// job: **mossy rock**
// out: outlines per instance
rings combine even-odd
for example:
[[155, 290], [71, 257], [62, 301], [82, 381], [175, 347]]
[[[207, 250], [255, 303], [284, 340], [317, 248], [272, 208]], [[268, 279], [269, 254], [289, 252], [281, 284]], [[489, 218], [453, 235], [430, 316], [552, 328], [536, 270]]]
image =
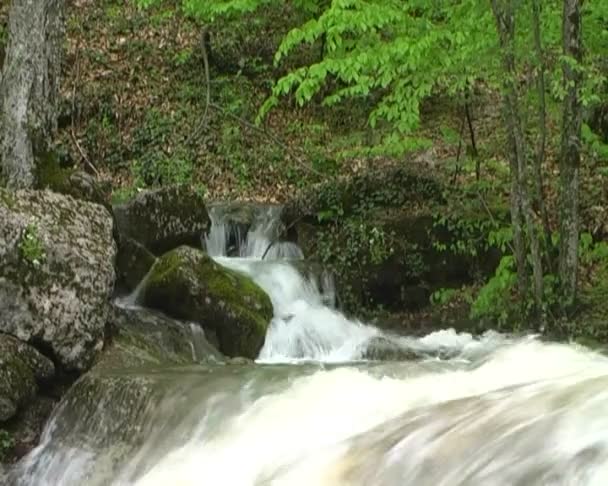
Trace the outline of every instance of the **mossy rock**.
[[70, 168], [61, 167], [57, 155], [52, 152], [40, 154], [37, 159], [36, 178], [36, 184], [38, 189], [47, 189], [59, 193], [71, 196], [80, 200], [96, 203], [110, 209], [111, 185], [109, 181], [99, 181], [93, 176], [85, 172]]
[[209, 219], [202, 195], [198, 192], [185, 186], [170, 186], [156, 190], [143, 192], [129, 202], [113, 207], [115, 221], [119, 242], [123, 238], [130, 238], [137, 241], [153, 253], [158, 255], [182, 245], [201, 246], [201, 238], [209, 226]]
[[5, 334], [0, 334], [0, 422], [12, 418], [17, 412], [19, 408], [25, 404], [36, 394], [37, 384], [51, 379], [55, 372], [54, 364], [47, 358], [40, 354], [37, 350], [13, 337]]
[[385, 168], [376, 172], [370, 172], [348, 178], [329, 180], [308, 189], [287, 203], [283, 212], [283, 218], [288, 228], [301, 221], [316, 222], [319, 215], [329, 211], [341, 211], [340, 218], [356, 215], [364, 215], [373, 210], [392, 208], [412, 207], [422, 205], [428, 206], [431, 202], [443, 202], [442, 192], [443, 188], [439, 181], [427, 175], [420, 174], [408, 168], [400, 166]]
[[210, 330], [217, 335], [220, 351], [229, 356], [242, 356], [255, 359], [263, 345], [267, 328], [273, 314], [272, 304], [268, 296], [249, 277], [222, 267], [203, 252], [186, 246], [182, 246], [160, 257], [152, 268], [142, 291], [142, 300], [146, 306], [158, 309], [176, 318], [200, 323], [205, 330]]

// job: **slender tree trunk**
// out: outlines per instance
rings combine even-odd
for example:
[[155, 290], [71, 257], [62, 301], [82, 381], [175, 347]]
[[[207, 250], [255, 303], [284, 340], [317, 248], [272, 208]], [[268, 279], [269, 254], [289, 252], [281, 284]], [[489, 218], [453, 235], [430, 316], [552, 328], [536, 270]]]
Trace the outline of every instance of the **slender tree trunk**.
[[9, 36], [0, 88], [0, 158], [1, 166], [0, 181], [12, 188], [24, 188], [34, 186], [36, 177], [35, 162], [36, 156], [47, 151], [56, 128], [63, 37], [64, 33], [63, 16], [64, 0], [13, 0], [9, 15]]
[[582, 33], [581, 0], [563, 0], [563, 49], [566, 59], [563, 64], [564, 81], [567, 92], [564, 100], [560, 165], [560, 228], [559, 273], [565, 305], [572, 305], [576, 297], [577, 285], [579, 230], [579, 170], [581, 155], [581, 138], [582, 108], [579, 94], [582, 78], [579, 68], [582, 58]]
[[512, 0], [492, 0], [492, 6], [496, 21], [501, 47], [502, 62], [505, 73], [503, 98], [505, 111], [505, 119], [509, 144], [509, 152], [511, 172], [511, 211], [514, 240], [514, 246], [518, 275], [518, 290], [522, 296], [527, 295], [527, 249], [526, 240], [528, 241], [532, 260], [535, 306], [537, 312], [542, 312], [544, 289], [542, 256], [535, 224], [530, 194], [530, 169], [526, 155], [525, 139], [523, 131], [516, 80], [516, 66], [514, 48], [515, 26], [515, 15], [514, 4]]
[[546, 144], [546, 104], [545, 91], [546, 87], [545, 78], [545, 59], [541, 35], [541, 0], [532, 0], [532, 15], [534, 42], [538, 66], [537, 82], [539, 101], [538, 114], [539, 132], [538, 145], [536, 150], [535, 165], [535, 184], [540, 212], [544, 230], [545, 248], [547, 252], [547, 260], [550, 267], [552, 267], [551, 254], [551, 248], [552, 242], [548, 214], [545, 202], [543, 171], [542, 166], [545, 160]]

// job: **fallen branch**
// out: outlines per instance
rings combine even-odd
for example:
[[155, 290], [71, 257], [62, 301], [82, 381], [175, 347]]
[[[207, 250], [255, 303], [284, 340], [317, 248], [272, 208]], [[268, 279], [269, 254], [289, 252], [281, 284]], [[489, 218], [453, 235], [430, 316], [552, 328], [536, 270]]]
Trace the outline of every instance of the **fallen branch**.
[[98, 178], [100, 176], [99, 172], [95, 166], [88, 157], [78, 142], [75, 132], [76, 95], [77, 86], [80, 78], [80, 48], [78, 48], [76, 55], [76, 74], [73, 85], [72, 92], [72, 103], [71, 118], [70, 135], [73, 142], [83, 160], [87, 165], [95, 174]]

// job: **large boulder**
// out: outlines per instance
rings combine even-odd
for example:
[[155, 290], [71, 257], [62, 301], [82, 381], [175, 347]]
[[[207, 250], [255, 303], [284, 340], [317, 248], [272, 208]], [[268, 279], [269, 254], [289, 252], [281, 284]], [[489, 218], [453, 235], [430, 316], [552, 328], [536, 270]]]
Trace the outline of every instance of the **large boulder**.
[[264, 342], [267, 327], [273, 315], [272, 305], [268, 296], [249, 278], [219, 265], [202, 251], [183, 246], [168, 253], [159, 258], [152, 268], [142, 290], [143, 303], [149, 307], [159, 309], [174, 317], [200, 323], [204, 329], [216, 334], [220, 351], [229, 356], [242, 356], [254, 359], [258, 354]]
[[143, 192], [128, 202], [121, 205], [114, 206], [113, 210], [120, 241], [127, 237], [139, 242], [151, 252], [158, 255], [181, 245], [201, 246], [201, 237], [207, 230], [209, 226], [209, 219], [202, 195], [198, 192], [185, 186], [172, 186], [156, 190]]
[[55, 372], [54, 364], [35, 349], [13, 337], [5, 334], [0, 334], [0, 422], [5, 421], [13, 417], [21, 407], [35, 396], [38, 383], [43, 383], [51, 379]]
[[79, 370], [87, 369], [102, 346], [114, 281], [114, 261], [116, 249], [112, 234], [112, 217], [104, 207], [48, 191], [19, 191], [15, 193], [0, 189], [0, 331], [17, 337], [23, 341], [31, 343], [66, 369]]

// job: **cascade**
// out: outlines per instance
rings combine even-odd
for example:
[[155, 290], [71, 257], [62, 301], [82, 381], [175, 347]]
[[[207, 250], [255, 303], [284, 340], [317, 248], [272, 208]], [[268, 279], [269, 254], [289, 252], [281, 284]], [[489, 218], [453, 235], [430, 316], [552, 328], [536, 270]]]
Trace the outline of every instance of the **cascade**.
[[[173, 369], [99, 371], [80, 382], [56, 410], [44, 432], [41, 443], [10, 472], [4, 483], [17, 486], [109, 486], [211, 485], [224, 486], [445, 486], [578, 485], [601, 486], [608, 484], [608, 357], [579, 346], [544, 342], [533, 336], [509, 336], [493, 332], [477, 337], [447, 329], [420, 338], [394, 335], [344, 315], [335, 306], [335, 289], [330, 275], [318, 269], [309, 271], [298, 246], [280, 240], [280, 208], [254, 207], [245, 223], [225, 207], [218, 206], [211, 209], [212, 228], [204, 239], [205, 249], [220, 264], [251, 277], [270, 297], [275, 313], [256, 364], [237, 366], [211, 364]], [[401, 352], [406, 359], [383, 361], [375, 359], [379, 347]], [[197, 353], [200, 328], [193, 325], [193, 353]]]

